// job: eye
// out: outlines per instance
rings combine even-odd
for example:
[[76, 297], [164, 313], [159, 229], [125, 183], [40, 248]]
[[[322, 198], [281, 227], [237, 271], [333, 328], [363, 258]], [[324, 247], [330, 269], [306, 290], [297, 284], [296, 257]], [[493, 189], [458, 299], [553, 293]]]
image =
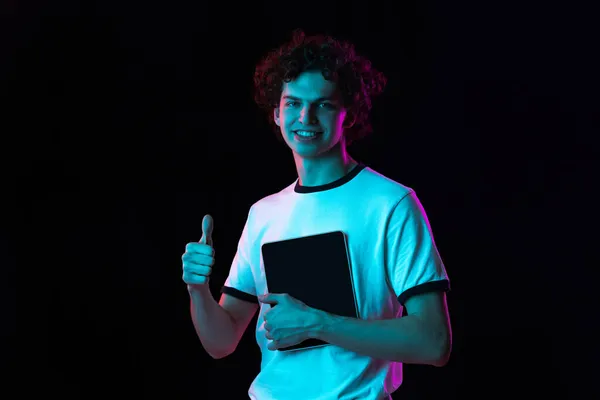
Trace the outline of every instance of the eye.
[[324, 108], [331, 108], [329, 109], [336, 107], [333, 104], [329, 103], [321, 103], [320, 106], [324, 106]]
[[[323, 108], [334, 109], [335, 107], [336, 106], [330, 103], [319, 103], [318, 107]], [[298, 102], [296, 101], [289, 101], [285, 103], [286, 108], [287, 107], [293, 107], [298, 105]]]

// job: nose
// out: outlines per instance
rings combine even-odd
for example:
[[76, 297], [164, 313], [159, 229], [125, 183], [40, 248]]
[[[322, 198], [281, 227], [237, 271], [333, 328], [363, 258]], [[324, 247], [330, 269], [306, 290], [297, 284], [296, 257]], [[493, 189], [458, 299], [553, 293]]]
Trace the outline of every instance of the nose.
[[314, 110], [309, 106], [305, 106], [301, 111], [299, 121], [301, 123], [304, 125], [308, 125], [312, 124], [317, 121], [316, 120], [316, 116]]

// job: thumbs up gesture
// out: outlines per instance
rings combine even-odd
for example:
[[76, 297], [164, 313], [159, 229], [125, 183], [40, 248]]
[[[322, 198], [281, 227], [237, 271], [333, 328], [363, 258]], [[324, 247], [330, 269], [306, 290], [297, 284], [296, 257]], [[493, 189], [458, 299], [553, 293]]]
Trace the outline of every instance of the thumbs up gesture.
[[204, 285], [208, 284], [209, 279], [215, 260], [214, 256], [215, 252], [212, 244], [213, 218], [209, 215], [205, 215], [202, 222], [202, 236], [199, 242], [191, 242], [186, 245], [186, 250], [182, 257], [183, 265], [183, 281], [188, 285], [188, 289], [192, 289], [197, 285]]

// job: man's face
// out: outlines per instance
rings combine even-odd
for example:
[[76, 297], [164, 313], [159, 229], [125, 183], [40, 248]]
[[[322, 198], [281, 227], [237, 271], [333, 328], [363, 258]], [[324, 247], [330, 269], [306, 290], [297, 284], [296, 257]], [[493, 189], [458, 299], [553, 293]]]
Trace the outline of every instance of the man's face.
[[281, 128], [283, 138], [292, 151], [301, 157], [308, 158], [313, 158], [326, 153], [339, 143], [342, 138], [347, 110], [343, 107], [341, 97], [336, 88], [336, 84], [323, 78], [321, 71], [308, 71], [302, 73], [294, 80], [288, 83], [284, 83], [279, 107], [274, 110], [275, 123]]

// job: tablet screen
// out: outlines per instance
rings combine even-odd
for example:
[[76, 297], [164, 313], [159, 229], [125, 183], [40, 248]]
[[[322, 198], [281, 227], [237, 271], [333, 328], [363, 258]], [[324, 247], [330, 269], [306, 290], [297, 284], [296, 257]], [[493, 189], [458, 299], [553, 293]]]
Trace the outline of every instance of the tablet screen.
[[[313, 308], [337, 315], [357, 318], [358, 314], [348, 253], [347, 241], [344, 233], [340, 231], [326, 233], [262, 244], [262, 253], [268, 291], [272, 293], [286, 293]], [[279, 351], [284, 351], [325, 345], [328, 343], [315, 339], [310, 339]]]

